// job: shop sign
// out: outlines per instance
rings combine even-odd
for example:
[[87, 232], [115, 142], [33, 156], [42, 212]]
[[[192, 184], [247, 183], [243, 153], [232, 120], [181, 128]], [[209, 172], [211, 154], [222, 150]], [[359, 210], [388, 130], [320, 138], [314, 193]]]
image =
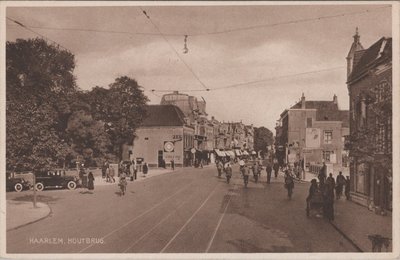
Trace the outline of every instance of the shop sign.
[[174, 143], [170, 141], [165, 141], [164, 144], [164, 151], [167, 152], [174, 152]]

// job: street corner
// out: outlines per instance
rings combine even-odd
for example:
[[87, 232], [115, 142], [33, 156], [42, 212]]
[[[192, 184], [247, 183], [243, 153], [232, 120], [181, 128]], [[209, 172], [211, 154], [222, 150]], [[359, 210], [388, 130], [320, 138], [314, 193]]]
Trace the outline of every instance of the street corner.
[[23, 226], [34, 223], [43, 219], [49, 216], [51, 212], [51, 209], [48, 204], [40, 202], [36, 202], [36, 207], [34, 207], [33, 202], [23, 201], [7, 200], [6, 221], [7, 231], [14, 230]]

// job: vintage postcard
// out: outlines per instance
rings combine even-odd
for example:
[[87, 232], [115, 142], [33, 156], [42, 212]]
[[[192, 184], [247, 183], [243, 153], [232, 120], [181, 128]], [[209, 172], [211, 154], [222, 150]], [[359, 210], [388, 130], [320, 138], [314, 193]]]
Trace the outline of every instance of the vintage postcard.
[[322, 2], [224, 1], [219, 2], [125, 1], [2, 1], [0, 5], [1, 31], [1, 130], [2, 150], [0, 256], [6, 259], [52, 259], [56, 258], [97, 259], [152, 259], [157, 258], [180, 259], [399, 259], [399, 161], [399, 118], [399, 3], [394, 1], [341, 2]]

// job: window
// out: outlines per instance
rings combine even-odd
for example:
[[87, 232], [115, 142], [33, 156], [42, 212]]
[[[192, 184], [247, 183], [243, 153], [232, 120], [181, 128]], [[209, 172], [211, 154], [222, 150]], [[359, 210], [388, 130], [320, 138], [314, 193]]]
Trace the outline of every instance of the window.
[[332, 131], [324, 131], [324, 143], [326, 144], [330, 144], [332, 143], [332, 139], [333, 133]]
[[311, 128], [312, 126], [312, 118], [307, 118], [307, 128]]
[[324, 161], [329, 163], [330, 161], [330, 155], [334, 153], [333, 151], [323, 151], [323, 159]]

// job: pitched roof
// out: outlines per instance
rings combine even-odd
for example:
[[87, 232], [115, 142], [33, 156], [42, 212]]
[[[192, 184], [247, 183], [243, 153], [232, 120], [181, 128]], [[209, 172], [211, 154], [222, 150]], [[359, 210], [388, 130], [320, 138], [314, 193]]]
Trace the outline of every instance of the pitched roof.
[[[368, 70], [369, 67], [371, 63], [379, 60], [384, 58], [384, 56], [386, 55], [390, 57], [392, 57], [392, 38], [388, 38], [382, 37], [382, 38], [373, 44], [373, 45], [363, 52], [363, 54], [353, 69], [350, 75], [349, 74], [348, 82], [355, 80]], [[385, 55], [380, 54], [384, 53]]]
[[[349, 111], [347, 110], [339, 110], [338, 105], [333, 101], [305, 101], [306, 109], [316, 109], [317, 111], [316, 116], [316, 120], [319, 121], [341, 121], [343, 122], [342, 127], [349, 127]], [[301, 101], [290, 108], [292, 109], [301, 109]]]
[[183, 126], [186, 124], [184, 119], [185, 117], [182, 111], [177, 106], [171, 105], [148, 105], [146, 107], [147, 117], [143, 120], [142, 126]]
[[[305, 108], [308, 109], [327, 110], [338, 110], [338, 106], [332, 101], [305, 101]], [[298, 103], [291, 107], [291, 109], [301, 109], [301, 101], [298, 102]]]

